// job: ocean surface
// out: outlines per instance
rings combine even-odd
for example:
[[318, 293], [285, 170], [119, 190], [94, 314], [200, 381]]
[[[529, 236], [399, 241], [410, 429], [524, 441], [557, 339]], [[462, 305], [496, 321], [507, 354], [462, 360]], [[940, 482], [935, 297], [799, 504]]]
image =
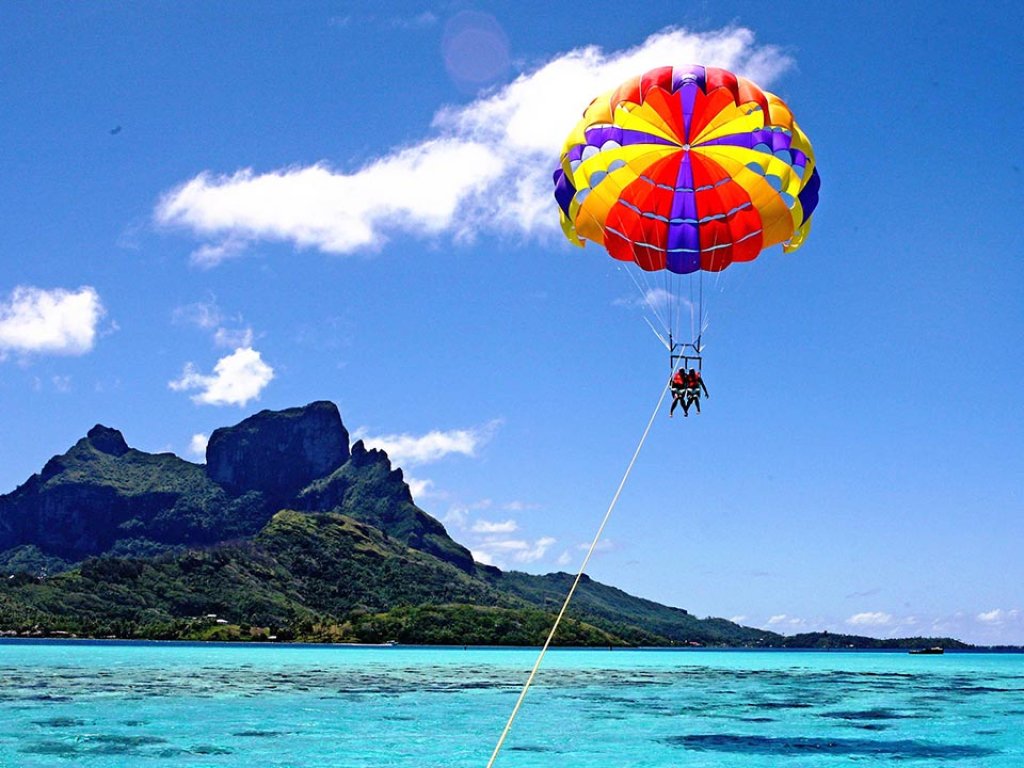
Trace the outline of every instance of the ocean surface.
[[[345, 647], [58, 641], [0, 641], [0, 766], [191, 767], [484, 768], [535, 657], [536, 650]], [[923, 657], [894, 652], [843, 652], [664, 650], [557, 650], [550, 652], [494, 768], [704, 768], [875, 766], [1024, 768], [1024, 655], [957, 653]]]

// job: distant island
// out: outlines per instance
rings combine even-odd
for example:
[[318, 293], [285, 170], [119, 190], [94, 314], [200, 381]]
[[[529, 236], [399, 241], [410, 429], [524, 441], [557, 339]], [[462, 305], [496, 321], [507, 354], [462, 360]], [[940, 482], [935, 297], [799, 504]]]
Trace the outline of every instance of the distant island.
[[[323, 401], [281, 411], [263, 411], [211, 434], [204, 466], [167, 453], [152, 454], [130, 448], [118, 430], [99, 425], [12, 492], [0, 497], [0, 636], [441, 644], [536, 645], [542, 642], [574, 576], [564, 573], [540, 575], [503, 571], [474, 561], [471, 552], [451, 538], [441, 523], [416, 506], [401, 469], [393, 468], [386, 453], [351, 442], [336, 405]], [[555, 643], [570, 646], [701, 646], [791, 648], [971, 648], [952, 638], [879, 639], [822, 632], [785, 636], [716, 618], [699, 619], [682, 609], [642, 599], [585, 577]]]

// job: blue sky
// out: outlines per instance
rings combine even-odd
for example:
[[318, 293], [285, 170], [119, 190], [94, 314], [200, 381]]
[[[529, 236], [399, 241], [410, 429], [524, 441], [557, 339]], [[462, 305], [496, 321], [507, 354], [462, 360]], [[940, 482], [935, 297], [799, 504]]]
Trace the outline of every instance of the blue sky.
[[1010, 2], [971, 8], [931, 3], [590, 3], [586, 7], [541, 3], [321, 3], [4, 4], [0, 9], [0, 200], [0, 493], [11, 490], [98, 422], [120, 428], [132, 446], [200, 461], [203, 437], [258, 410], [333, 399], [350, 430], [387, 450], [412, 479], [418, 502], [483, 560], [536, 572], [576, 569], [663, 388], [668, 360], [636, 304], [637, 288], [601, 249], [565, 243], [546, 185], [564, 136], [591, 97], [646, 67], [697, 62], [745, 73], [787, 101], [814, 145], [824, 184], [808, 244], [792, 255], [773, 249], [708, 283], [707, 382], [712, 395], [699, 419], [659, 418], [588, 572], [600, 580], [669, 604], [784, 632], [824, 629], [874, 635], [950, 634], [980, 643], [1024, 643], [1024, 406], [1021, 401], [1024, 277], [1019, 225], [1024, 189], [1016, 94], [1024, 83], [1023, 40]]

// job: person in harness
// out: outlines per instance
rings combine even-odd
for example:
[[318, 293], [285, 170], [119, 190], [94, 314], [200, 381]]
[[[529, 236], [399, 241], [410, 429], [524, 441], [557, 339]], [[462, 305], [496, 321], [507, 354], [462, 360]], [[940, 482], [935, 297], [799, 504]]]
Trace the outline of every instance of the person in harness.
[[686, 373], [681, 369], [675, 371], [670, 381], [670, 389], [673, 399], [670, 409], [670, 418], [672, 417], [677, 406], [682, 404], [685, 412], [688, 408], [685, 402], [688, 390]]
[[684, 416], [688, 416], [688, 412], [691, 405], [695, 406], [698, 414], [702, 411], [700, 405], [701, 391], [705, 396], [710, 397], [706, 386], [700, 372], [691, 367], [684, 378], [685, 384], [685, 388], [683, 402], [683, 408]]

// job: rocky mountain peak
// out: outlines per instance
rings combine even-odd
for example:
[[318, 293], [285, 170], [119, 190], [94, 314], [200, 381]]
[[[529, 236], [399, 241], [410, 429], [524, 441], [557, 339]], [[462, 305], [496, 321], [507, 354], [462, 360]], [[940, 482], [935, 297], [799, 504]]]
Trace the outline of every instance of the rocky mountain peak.
[[353, 444], [350, 459], [354, 467], [363, 467], [375, 464], [384, 464], [388, 470], [392, 469], [390, 459], [385, 451], [375, 448], [367, 449], [363, 440], [358, 440]]
[[115, 456], [121, 456], [130, 450], [121, 432], [115, 429], [98, 424], [88, 431], [86, 438], [93, 448], [103, 453]]
[[287, 496], [295, 493], [313, 481], [328, 475], [349, 460], [349, 436], [336, 405], [327, 401], [316, 401], [305, 406], [278, 411], [263, 410], [232, 427], [216, 429], [211, 436], [207, 448], [207, 474], [215, 482], [236, 493], [254, 490], [277, 496]]

